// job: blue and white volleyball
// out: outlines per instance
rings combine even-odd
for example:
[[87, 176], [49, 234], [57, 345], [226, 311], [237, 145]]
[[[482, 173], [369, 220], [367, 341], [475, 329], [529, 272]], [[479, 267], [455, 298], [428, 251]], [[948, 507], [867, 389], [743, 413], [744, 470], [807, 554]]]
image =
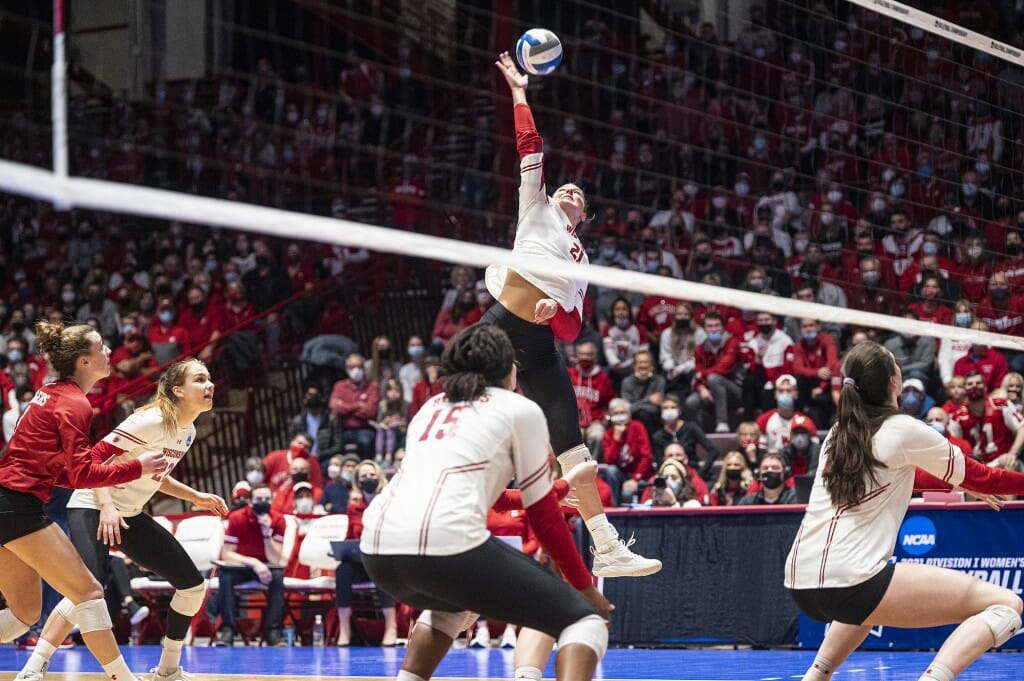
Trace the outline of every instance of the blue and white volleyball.
[[522, 69], [531, 75], [545, 75], [552, 72], [560, 63], [562, 56], [562, 46], [558, 37], [552, 32], [546, 29], [534, 28], [527, 31], [518, 39], [515, 52], [517, 60]]

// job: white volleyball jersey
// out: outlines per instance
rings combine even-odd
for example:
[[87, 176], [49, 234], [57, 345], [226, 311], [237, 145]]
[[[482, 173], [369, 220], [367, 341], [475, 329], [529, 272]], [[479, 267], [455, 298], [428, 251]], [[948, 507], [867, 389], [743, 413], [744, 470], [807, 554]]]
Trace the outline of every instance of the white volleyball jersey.
[[[558, 204], [551, 201], [546, 192], [543, 173], [543, 153], [531, 153], [521, 158], [521, 184], [519, 192], [519, 212], [516, 236], [513, 251], [527, 256], [585, 264], [589, 262], [587, 254], [567, 216]], [[538, 274], [516, 269], [517, 273], [558, 303], [566, 312], [574, 313], [582, 320], [584, 298], [587, 286], [586, 282], [565, 279], [554, 275]], [[495, 299], [499, 298], [508, 274], [508, 267], [501, 265], [492, 265], [486, 269], [485, 280], [488, 290]]]
[[[196, 433], [194, 425], [169, 432], [164, 428], [160, 410], [155, 407], [134, 412], [104, 438], [103, 442], [124, 451], [104, 463], [120, 463], [137, 459], [146, 452], [162, 452], [168, 461], [166, 471], [153, 475], [147, 475], [126, 484], [108, 488], [115, 506], [122, 516], [129, 517], [141, 513], [145, 505], [156, 492], [164, 480], [174, 469], [194, 442]], [[67, 508], [79, 508], [98, 509], [95, 492], [91, 489], [81, 489], [73, 492]]]
[[449, 403], [443, 393], [428, 400], [407, 427], [406, 452], [399, 473], [370, 504], [363, 516], [362, 552], [374, 555], [451, 555], [464, 552], [483, 544], [491, 534], [486, 527], [487, 512], [513, 478], [519, 483], [524, 508], [534, 504], [549, 492], [551, 483], [547, 422], [538, 404], [511, 391], [491, 387], [478, 401]]
[[[913, 490], [915, 471], [918, 467], [955, 486], [964, 481], [965, 467], [963, 454], [944, 437], [919, 420], [907, 415], [893, 415], [884, 422], [873, 438], [874, 455], [888, 467], [876, 469], [877, 485], [870, 483], [865, 494], [857, 503], [835, 507], [824, 486], [823, 473], [829, 465], [824, 444], [806, 512], [786, 562], [785, 586], [794, 589], [848, 587], [863, 583], [881, 571], [892, 556], [899, 530]], [[825, 443], [833, 436], [830, 431]]]

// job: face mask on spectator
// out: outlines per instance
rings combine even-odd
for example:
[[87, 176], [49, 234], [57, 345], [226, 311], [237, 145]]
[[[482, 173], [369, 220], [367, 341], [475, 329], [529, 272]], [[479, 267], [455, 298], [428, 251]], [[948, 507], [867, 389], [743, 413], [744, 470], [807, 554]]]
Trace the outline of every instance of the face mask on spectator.
[[612, 259], [615, 257], [617, 250], [615, 247], [601, 247], [599, 251], [600, 257], [607, 260]]
[[341, 473], [341, 466], [336, 464], [332, 464], [328, 466], [327, 471], [329, 479], [335, 480], [338, 479]]
[[968, 256], [975, 259], [980, 258], [982, 255], [983, 249], [979, 246], [973, 246], [969, 248], [968, 247], [967, 252]]
[[732, 481], [737, 481], [741, 479], [742, 475], [742, 469], [726, 469], [725, 474], [726, 479]]
[[776, 324], [758, 324], [757, 327], [759, 332], [766, 337], [771, 335], [776, 328]]
[[873, 212], [879, 213], [883, 212], [886, 207], [886, 203], [884, 199], [878, 198], [871, 201], [871, 208]]
[[715, 345], [722, 342], [724, 335], [724, 331], [707, 331], [706, 334], [707, 341]]
[[622, 318], [616, 318], [614, 320], [617, 327], [621, 329], [626, 329], [631, 325], [631, 321], [628, 317]]
[[912, 414], [917, 414], [920, 410], [922, 402], [922, 397], [915, 391], [911, 390], [902, 394], [900, 404], [901, 408], [905, 413]]
[[[760, 151], [765, 149], [767, 145], [767, 140], [762, 136], [756, 136], [753, 141], [753, 145], [756, 150]], [[773, 190], [775, 187], [773, 183]]]
[[766, 54], [766, 50], [764, 48], [758, 47], [754, 49], [754, 56], [759, 60], [764, 58]]
[[954, 322], [957, 327], [966, 328], [970, 324], [972, 317], [971, 313], [965, 312], [957, 312], [954, 316]]
[[893, 183], [890, 187], [890, 194], [895, 197], [903, 197], [905, 190], [905, 186], [901, 183]]
[[711, 201], [713, 207], [720, 210], [726, 207], [728, 202], [727, 198], [722, 196], [714, 196]]
[[810, 444], [811, 438], [808, 433], [797, 433], [792, 436], [791, 441], [794, 447], [801, 450], [808, 448]]
[[977, 191], [977, 186], [973, 183], [964, 183], [962, 187], [962, 191], [965, 197], [972, 197], [976, 195]]
[[252, 486], [262, 483], [264, 480], [264, 475], [262, 471], [256, 470], [251, 470], [246, 473], [246, 479], [248, 483]]
[[830, 202], [834, 204], [840, 202], [842, 199], [842, 192], [839, 190], [831, 190], [827, 193], [827, 197]]
[[792, 395], [788, 394], [780, 394], [776, 396], [776, 401], [778, 408], [783, 409], [791, 409], [794, 405], [794, 399]]
[[423, 356], [425, 352], [425, 348], [422, 346], [407, 346], [407, 353], [411, 359], [416, 359]]
[[1005, 249], [1007, 254], [1012, 256], [1016, 256], [1020, 254], [1022, 250], [1022, 244], [1018, 242], [1007, 242], [1005, 245]]
[[230, 282], [237, 281], [240, 277], [239, 273], [232, 270], [224, 273], [225, 282]]
[[678, 419], [679, 415], [679, 410], [677, 409], [668, 408], [661, 411], [661, 417], [664, 423], [674, 423]]
[[309, 473], [305, 472], [297, 472], [290, 475], [293, 485], [301, 482], [309, 482]]
[[918, 169], [918, 174], [926, 178], [932, 177], [934, 170], [931, 166], [925, 165], [921, 165]]
[[984, 398], [985, 394], [984, 388], [980, 387], [973, 387], [965, 390], [966, 398], [970, 401], [976, 401]]
[[939, 247], [935, 242], [926, 241], [922, 245], [922, 253], [925, 254], [932, 255], [938, 253]]
[[363, 367], [356, 366], [347, 369], [347, 373], [350, 379], [354, 382], [359, 383], [364, 379], [365, 375], [365, 371]]
[[737, 195], [742, 196], [746, 196], [749, 192], [750, 187], [748, 183], [744, 182], [737, 182], [734, 188]]
[[990, 169], [990, 165], [986, 162], [977, 162], [975, 165], [975, 169], [979, 174], [984, 175], [988, 173]]
[[761, 475], [762, 482], [765, 488], [771, 490], [779, 488], [783, 483], [782, 473], [777, 472], [766, 472]]
[[19, 362], [24, 358], [23, 352], [19, 349], [13, 349], [7, 352], [7, 358], [10, 363], [14, 363]]
[[295, 512], [302, 515], [308, 515], [313, 512], [314, 502], [312, 498], [304, 497], [303, 498], [295, 499]]
[[174, 318], [173, 311], [169, 310], [163, 310], [158, 313], [158, 317], [163, 324], [169, 324], [173, 322]]
[[682, 490], [682, 482], [673, 480], [671, 481], [667, 481], [668, 488], [672, 490], [674, 496], [676, 496], [677, 500]]
[[818, 336], [818, 331], [803, 331], [802, 334], [803, 339], [808, 342], [815, 342]]
[[878, 272], [874, 271], [867, 271], [862, 273], [862, 279], [863, 283], [867, 286], [876, 286], [879, 282], [880, 277]]
[[946, 424], [940, 421], [936, 421], [928, 424], [940, 434], [944, 435], [946, 431]]
[[70, 304], [74, 302], [76, 298], [76, 294], [72, 291], [63, 291], [61, 295], [62, 301], [67, 304]]
[[359, 481], [359, 489], [365, 494], [373, 494], [377, 491], [378, 483], [377, 479], [373, 478], [364, 478]]
[[618, 414], [614, 414], [609, 417], [610, 422], [614, 425], [623, 425], [627, 424], [630, 420], [629, 414], [624, 414], [620, 413]]
[[1009, 290], [1007, 287], [999, 286], [994, 286], [990, 288], [990, 295], [993, 301], [1001, 301], [1006, 300], [1009, 296]]

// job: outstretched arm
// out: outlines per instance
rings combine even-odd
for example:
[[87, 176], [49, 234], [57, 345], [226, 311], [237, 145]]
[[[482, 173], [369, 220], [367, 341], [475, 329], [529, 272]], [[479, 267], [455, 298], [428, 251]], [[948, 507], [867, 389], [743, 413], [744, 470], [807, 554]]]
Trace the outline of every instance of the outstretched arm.
[[509, 53], [506, 51], [500, 54], [498, 59], [495, 63], [508, 83], [512, 96], [514, 105], [523, 104], [527, 104], [526, 95], [526, 88], [528, 84], [528, 79], [527, 75], [521, 73], [516, 66]]

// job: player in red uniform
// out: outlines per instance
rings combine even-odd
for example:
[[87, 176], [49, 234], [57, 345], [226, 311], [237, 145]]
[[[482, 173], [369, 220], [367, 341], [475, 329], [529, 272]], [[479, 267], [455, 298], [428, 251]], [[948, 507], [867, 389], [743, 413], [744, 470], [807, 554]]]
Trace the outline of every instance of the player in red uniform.
[[959, 427], [963, 438], [969, 441], [973, 447], [973, 452], [964, 452], [981, 461], [1007, 467], [1017, 460], [1024, 447], [1024, 418], [1016, 409], [1015, 405], [1003, 397], [986, 397], [985, 378], [979, 371], [972, 371], [965, 375], [965, 389], [967, 400], [953, 415], [952, 419]]
[[132, 461], [110, 465], [102, 464], [90, 447], [89, 434], [92, 410], [85, 396], [96, 382], [110, 375], [109, 352], [98, 333], [83, 324], [66, 328], [61, 324], [41, 322], [35, 326], [40, 345], [60, 380], [40, 389], [21, 418], [0, 465], [0, 586], [9, 606], [0, 612], [0, 641], [10, 641], [28, 630], [28, 623], [38, 621], [41, 611], [41, 578], [45, 580], [74, 604], [67, 618], [79, 627], [85, 642], [112, 681], [134, 678], [117, 648], [101, 584], [90, 574], [68, 537], [44, 514], [43, 504], [49, 500], [53, 486], [89, 488], [117, 485], [162, 472], [167, 465], [162, 452], [149, 452]]

